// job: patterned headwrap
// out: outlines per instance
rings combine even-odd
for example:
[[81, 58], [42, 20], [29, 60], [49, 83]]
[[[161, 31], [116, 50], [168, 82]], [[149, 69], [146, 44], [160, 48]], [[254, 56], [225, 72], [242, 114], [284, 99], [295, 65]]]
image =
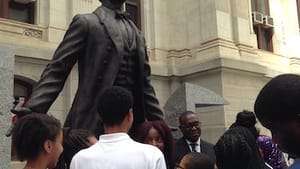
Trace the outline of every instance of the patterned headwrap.
[[257, 139], [257, 143], [260, 149], [262, 150], [263, 154], [264, 161], [270, 165], [274, 169], [283, 169], [287, 167], [287, 165], [282, 152], [278, 147], [276, 143], [275, 145], [272, 141], [271, 137], [263, 135], [259, 135]]

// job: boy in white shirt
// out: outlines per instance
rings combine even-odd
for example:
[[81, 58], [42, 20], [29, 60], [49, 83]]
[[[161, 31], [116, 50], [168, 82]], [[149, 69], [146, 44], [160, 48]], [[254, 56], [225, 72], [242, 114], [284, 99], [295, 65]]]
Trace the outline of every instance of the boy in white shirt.
[[70, 169], [136, 169], [166, 169], [165, 162], [163, 155], [159, 149], [153, 146], [139, 143], [131, 139], [128, 134], [127, 134], [131, 127], [134, 119], [132, 110], [133, 102], [133, 98], [130, 92], [123, 88], [119, 87], [112, 87], [105, 91], [99, 104], [99, 113], [104, 125], [105, 134], [100, 136], [99, 141], [95, 144], [87, 149], [82, 150], [74, 156], [71, 162]]

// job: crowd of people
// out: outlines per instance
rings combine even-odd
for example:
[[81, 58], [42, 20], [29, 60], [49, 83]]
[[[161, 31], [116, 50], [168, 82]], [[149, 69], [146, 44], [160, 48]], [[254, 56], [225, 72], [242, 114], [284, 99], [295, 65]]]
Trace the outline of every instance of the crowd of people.
[[[12, 131], [12, 143], [19, 159], [26, 162], [24, 169], [174, 169], [286, 169], [300, 169], [300, 163], [297, 159], [300, 155], [300, 107], [298, 103], [300, 99], [300, 76], [293, 74], [285, 74], [275, 77], [264, 86], [257, 96], [254, 107], [254, 113], [246, 110], [237, 113], [236, 121], [223, 134], [214, 145], [204, 140], [201, 136], [201, 122], [197, 114], [191, 111], [182, 112], [178, 120], [182, 137], [177, 140], [173, 138], [171, 130], [164, 121], [163, 114], [150, 81], [151, 73], [143, 35], [139, 31], [134, 24], [122, 11], [125, 0], [99, 0], [103, 4], [92, 13], [76, 15], [73, 19], [61, 43], [56, 50], [52, 59], [42, 74], [41, 78], [28, 101], [20, 110], [11, 110], [19, 117]], [[77, 61], [78, 65], [78, 88], [70, 111], [63, 126], [55, 117], [46, 114], [54, 101], [62, 90], [69, 73]], [[255, 126], [257, 117], [262, 125], [271, 131], [272, 137], [261, 135]], [[294, 164], [288, 167], [282, 151], [286, 152], [294, 160]]]
[[[19, 159], [27, 161], [24, 169], [42, 168], [68, 169], [104, 168], [109, 169], [138, 169], [142, 168], [153, 169], [215, 169], [283, 169], [287, 168], [294, 169], [300, 168], [297, 159], [300, 154], [299, 150], [300, 130], [299, 108], [297, 101], [300, 97], [300, 76], [291, 74], [284, 74], [273, 78], [260, 92], [254, 105], [256, 116], [253, 112], [245, 110], [237, 113], [236, 120], [214, 145], [205, 141], [201, 137], [201, 122], [196, 114], [190, 111], [183, 112], [179, 118], [179, 128], [182, 133], [182, 138], [175, 140], [169, 127], [163, 120], [147, 121], [139, 126], [135, 135], [129, 132], [134, 121], [133, 108], [133, 96], [129, 91], [121, 87], [111, 87], [105, 91], [99, 103], [99, 113], [104, 125], [104, 134], [100, 135], [99, 140], [90, 130], [62, 128], [60, 121], [50, 115], [39, 113], [31, 113], [19, 119], [12, 131], [12, 142]], [[259, 130], [255, 126], [257, 122], [256, 118], [272, 132], [272, 137], [260, 134]], [[296, 160], [290, 167], [284, 156], [283, 151]]]
[[[81, 129], [62, 128], [60, 121], [53, 116], [41, 113], [29, 113], [18, 120], [12, 131], [12, 143], [20, 160], [27, 160], [24, 169], [61, 169], [106, 168], [113, 169], [126, 168], [173, 169], [211, 169], [215, 168], [222, 169], [286, 169], [289, 165], [291, 169], [298, 169], [300, 164], [298, 158], [300, 154], [299, 150], [300, 132], [299, 108], [297, 102], [300, 97], [300, 75], [284, 74], [274, 78], [260, 91], [254, 106], [256, 115], [252, 112], [245, 110], [237, 113], [236, 120], [214, 145], [201, 139], [201, 122], [196, 114], [191, 111], [184, 112], [178, 117], [179, 128], [182, 133], [182, 137], [176, 140], [172, 137], [172, 132], [168, 125], [162, 120], [147, 121], [140, 124], [134, 134], [129, 132], [134, 122], [133, 107], [133, 97], [130, 91], [121, 87], [112, 87], [107, 89], [100, 100], [98, 113], [104, 125], [104, 134], [100, 135], [99, 140], [92, 131]], [[261, 134], [256, 127], [257, 117], [262, 124], [272, 132], [272, 137]], [[294, 164], [290, 165], [284, 156], [283, 151], [287, 153], [289, 157], [293, 159]]]

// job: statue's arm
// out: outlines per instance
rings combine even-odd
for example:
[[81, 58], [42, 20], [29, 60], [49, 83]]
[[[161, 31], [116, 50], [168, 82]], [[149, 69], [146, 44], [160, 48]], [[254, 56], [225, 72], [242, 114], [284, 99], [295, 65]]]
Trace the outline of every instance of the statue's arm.
[[147, 52], [145, 47], [145, 54], [146, 58], [144, 62], [144, 89], [143, 87], [145, 106], [146, 116], [147, 120], [151, 120], [149, 121], [156, 120], [163, 120], [164, 118], [163, 112], [159, 106], [159, 102], [155, 94], [154, 88], [153, 87], [150, 82], [151, 74], [151, 69], [149, 64]]
[[73, 66], [76, 62], [79, 57], [84, 55], [86, 42], [85, 44], [88, 29], [88, 25], [87, 21], [85, 17], [81, 15], [76, 15], [73, 19], [62, 41], [56, 50], [52, 59], [43, 72], [40, 79], [31, 96], [25, 107], [30, 109], [32, 112], [46, 113], [59, 94], [63, 88], [65, 82]]

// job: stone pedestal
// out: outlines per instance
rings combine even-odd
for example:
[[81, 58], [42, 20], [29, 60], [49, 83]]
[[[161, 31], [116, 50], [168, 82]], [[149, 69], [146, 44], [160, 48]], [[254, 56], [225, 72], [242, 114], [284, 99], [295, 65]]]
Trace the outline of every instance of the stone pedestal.
[[14, 51], [6, 46], [1, 46], [0, 44], [0, 168], [3, 169], [10, 169], [11, 153], [11, 137], [6, 137], [5, 135], [9, 127], [10, 127], [12, 114], [10, 112], [11, 107], [12, 108], [13, 99], [13, 95], [14, 67]]

